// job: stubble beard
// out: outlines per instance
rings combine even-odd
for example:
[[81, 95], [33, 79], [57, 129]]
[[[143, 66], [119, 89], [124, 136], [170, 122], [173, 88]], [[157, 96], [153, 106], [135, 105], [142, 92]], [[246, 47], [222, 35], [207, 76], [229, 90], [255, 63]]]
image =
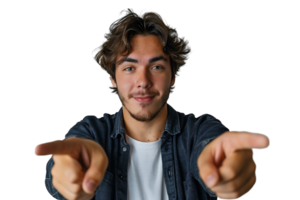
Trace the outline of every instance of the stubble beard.
[[[153, 120], [160, 112], [168, 101], [169, 101], [170, 95], [170, 90], [166, 91], [161, 99], [159, 99], [158, 104], [154, 105], [155, 107], [154, 109], [158, 108], [157, 109], [153, 114], [151, 113], [142, 116], [137, 114], [133, 114], [126, 106], [126, 102], [124, 105], [124, 98], [119, 92], [118, 87], [117, 89], [118, 93], [118, 97], [120, 104], [121, 105], [127, 110], [131, 117], [138, 121], [143, 122], [149, 122]], [[144, 108], [150, 105], [152, 103], [153, 105], [153, 102], [149, 103], [140, 103], [140, 105], [143, 109]]]

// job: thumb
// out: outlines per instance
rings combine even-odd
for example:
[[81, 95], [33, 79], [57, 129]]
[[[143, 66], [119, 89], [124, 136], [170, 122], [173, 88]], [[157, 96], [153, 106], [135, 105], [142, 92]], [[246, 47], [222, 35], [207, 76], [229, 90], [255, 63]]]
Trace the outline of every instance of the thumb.
[[100, 183], [98, 183], [94, 180], [92, 178], [88, 178], [85, 182], [84, 186], [83, 184], [83, 189], [86, 193], [91, 194], [95, 193], [96, 188], [97, 188]]
[[[100, 183], [100, 177], [99, 177], [100, 173], [99, 172], [95, 172], [95, 169], [91, 168], [86, 172], [84, 179], [82, 187], [85, 193], [90, 194], [94, 194], [96, 189]], [[98, 175], [99, 178], [97, 178]]]
[[202, 180], [203, 180], [207, 187], [211, 188], [217, 184], [219, 182], [220, 178], [218, 171], [218, 169], [214, 162], [214, 159], [211, 153], [210, 153], [204, 149], [200, 155], [198, 159], [198, 163], [199, 174]]
[[204, 174], [203, 177], [204, 177], [203, 180], [207, 187], [211, 188], [215, 186], [219, 181], [219, 175], [217, 170], [214, 164], [208, 163], [206, 163], [205, 167], [202, 167], [203, 173]]
[[210, 188], [214, 187], [218, 182], [219, 181], [219, 177], [217, 173], [214, 171], [213, 171], [209, 173], [210, 174], [206, 176], [205, 181], [206, 186]]
[[108, 165], [108, 159], [105, 153], [104, 155], [103, 152], [93, 152], [91, 156], [91, 162], [90, 166], [86, 171], [83, 183], [83, 189], [86, 193], [91, 194], [95, 193], [95, 191], [99, 184], [101, 183]]

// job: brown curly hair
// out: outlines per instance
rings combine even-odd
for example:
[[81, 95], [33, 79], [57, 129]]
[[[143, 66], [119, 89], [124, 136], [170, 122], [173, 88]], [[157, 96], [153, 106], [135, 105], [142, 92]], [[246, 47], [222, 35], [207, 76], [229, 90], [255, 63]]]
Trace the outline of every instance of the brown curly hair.
[[[126, 57], [129, 55], [132, 48], [130, 42], [131, 38], [136, 35], [153, 35], [158, 36], [162, 44], [164, 53], [170, 56], [170, 61], [172, 73], [172, 77], [176, 76], [180, 67], [184, 65], [187, 58], [187, 54], [190, 52], [190, 48], [186, 45], [189, 43], [183, 39], [185, 38], [179, 38], [176, 30], [166, 25], [159, 14], [152, 12], [145, 13], [141, 18], [135, 13], [128, 8], [126, 16], [119, 19], [112, 23], [109, 29], [109, 33], [104, 36], [108, 40], [103, 43], [100, 47], [94, 58], [101, 67], [108, 72], [116, 83], [115, 72], [115, 68], [117, 56], [122, 53]], [[113, 92], [117, 93], [117, 88], [113, 87], [109, 87], [114, 90]], [[170, 92], [172, 92], [173, 87], [171, 87]]]

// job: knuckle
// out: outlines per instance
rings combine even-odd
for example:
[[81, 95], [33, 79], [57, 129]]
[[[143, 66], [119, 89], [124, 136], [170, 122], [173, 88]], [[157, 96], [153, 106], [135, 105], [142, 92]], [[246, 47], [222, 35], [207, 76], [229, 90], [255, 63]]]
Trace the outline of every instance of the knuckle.
[[57, 190], [57, 184], [56, 179], [53, 178], [52, 180], [52, 184]]
[[69, 170], [66, 170], [64, 175], [67, 180], [72, 183], [74, 183], [79, 180], [77, 179], [79, 178], [75, 171], [71, 169], [67, 169]]
[[57, 156], [58, 155], [53, 155], [52, 158], [54, 162], [56, 162]]
[[77, 184], [73, 187], [72, 192], [75, 194], [80, 194], [82, 190], [82, 186], [79, 184]]
[[79, 200], [79, 196], [76, 194], [72, 193], [68, 199], [73, 200]]
[[50, 172], [50, 173], [52, 176], [53, 178], [55, 175], [55, 168], [53, 167]]
[[232, 194], [232, 198], [238, 198], [240, 196], [239, 192], [233, 192]]
[[230, 185], [229, 183], [228, 190], [229, 191], [235, 192], [233, 191], [235, 191], [237, 187], [236, 184], [232, 183]]
[[225, 168], [226, 173], [229, 178], [234, 178], [236, 174], [235, 170], [231, 167], [226, 167], [228, 168]]
[[[83, 198], [82, 194], [76, 193], [72, 193], [71, 199], [74, 200], [82, 200]], [[85, 199], [91, 199], [85, 196], [84, 200]]]

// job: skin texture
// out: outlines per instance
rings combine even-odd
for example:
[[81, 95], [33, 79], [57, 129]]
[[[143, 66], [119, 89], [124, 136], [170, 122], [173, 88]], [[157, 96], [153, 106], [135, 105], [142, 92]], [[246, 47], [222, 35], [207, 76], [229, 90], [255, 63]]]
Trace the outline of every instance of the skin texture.
[[54, 165], [51, 171], [53, 185], [66, 199], [73, 200], [84, 200], [91, 199], [94, 195], [96, 187], [101, 183], [108, 165], [108, 158], [102, 147], [97, 143], [91, 140], [79, 138], [74, 138], [70, 137], [62, 141], [56, 141], [38, 145], [35, 150], [36, 155], [53, 155]]
[[252, 148], [266, 148], [269, 144], [269, 140], [265, 135], [246, 132], [235, 132], [225, 132], [210, 143], [205, 147], [199, 157], [197, 162], [200, 176], [207, 186], [221, 198], [228, 199], [232, 199], [237, 198], [243, 195], [251, 189], [255, 183], [256, 179], [255, 173], [256, 165], [252, 157], [253, 153]]
[[[158, 140], [161, 136], [163, 130], [167, 119], [167, 105], [166, 103], [169, 97], [170, 89], [175, 83], [175, 77], [172, 77], [171, 67], [169, 58], [170, 57], [163, 52], [163, 47], [158, 37], [153, 35], [136, 35], [131, 40], [132, 50], [128, 57], [129, 60], [116, 65], [116, 82], [111, 78], [112, 85], [118, 89], [118, 94], [123, 106], [123, 111], [126, 133], [131, 137], [139, 141], [146, 142], [150, 142]], [[148, 97], [153, 97], [150, 102], [139, 102], [133, 97]], [[117, 58], [117, 62], [124, 58], [121, 54]], [[153, 62], [150, 60], [154, 58], [160, 58]]]

